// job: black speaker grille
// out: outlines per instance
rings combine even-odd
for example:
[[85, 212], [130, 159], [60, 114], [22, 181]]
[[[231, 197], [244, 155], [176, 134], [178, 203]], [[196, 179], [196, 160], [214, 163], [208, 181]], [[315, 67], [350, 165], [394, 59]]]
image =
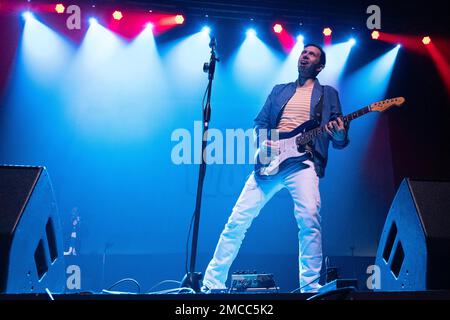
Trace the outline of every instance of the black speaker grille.
[[450, 182], [409, 180], [410, 190], [413, 196], [427, 238], [436, 239], [450, 239]]
[[42, 167], [0, 166], [0, 205], [0, 234], [2, 234], [6, 237], [10, 236], [10, 233], [14, 231], [18, 221], [19, 221], [23, 210], [32, 192], [42, 170]]

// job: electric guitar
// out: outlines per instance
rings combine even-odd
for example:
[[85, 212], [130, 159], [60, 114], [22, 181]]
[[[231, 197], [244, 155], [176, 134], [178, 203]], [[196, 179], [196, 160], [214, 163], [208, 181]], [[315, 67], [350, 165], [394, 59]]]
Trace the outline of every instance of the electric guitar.
[[[326, 133], [325, 125], [321, 126], [316, 120], [309, 120], [290, 132], [283, 132], [279, 133], [278, 148], [274, 151], [267, 150], [263, 151], [259, 148], [256, 153], [255, 158], [255, 174], [261, 177], [269, 177], [277, 174], [287, 159], [304, 157], [309, 152], [306, 148], [307, 144], [320, 135]], [[382, 112], [394, 106], [401, 106], [406, 100], [402, 97], [397, 97], [392, 99], [388, 99], [373, 103], [341, 118], [346, 126], [351, 121], [368, 113], [374, 111]]]

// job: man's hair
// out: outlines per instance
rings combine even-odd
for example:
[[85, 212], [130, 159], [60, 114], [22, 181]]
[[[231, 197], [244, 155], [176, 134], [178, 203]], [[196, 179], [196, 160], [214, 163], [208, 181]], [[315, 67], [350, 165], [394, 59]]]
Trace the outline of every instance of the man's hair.
[[313, 43], [310, 43], [306, 45], [305, 44], [304, 48], [311, 46], [315, 47], [320, 50], [320, 64], [324, 65], [325, 67], [326, 61], [326, 55], [324, 51], [321, 46], [317, 45]]

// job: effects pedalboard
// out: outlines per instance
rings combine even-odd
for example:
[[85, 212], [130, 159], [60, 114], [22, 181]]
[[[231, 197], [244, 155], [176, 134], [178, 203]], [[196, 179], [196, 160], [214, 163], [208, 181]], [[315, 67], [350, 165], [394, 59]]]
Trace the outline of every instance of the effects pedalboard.
[[279, 292], [279, 287], [277, 287], [274, 278], [273, 274], [265, 273], [259, 273], [255, 271], [237, 271], [232, 274], [231, 280], [231, 284], [230, 288], [226, 289], [221, 289], [211, 290], [211, 293], [275, 293]]

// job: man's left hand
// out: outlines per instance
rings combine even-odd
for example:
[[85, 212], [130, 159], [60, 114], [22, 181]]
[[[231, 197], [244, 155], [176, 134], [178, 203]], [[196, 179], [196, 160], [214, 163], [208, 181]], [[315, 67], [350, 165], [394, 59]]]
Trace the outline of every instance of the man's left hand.
[[344, 125], [344, 124], [341, 118], [337, 118], [337, 120], [334, 120], [328, 123], [325, 127], [326, 132], [331, 136], [333, 140], [341, 142], [345, 140], [346, 135], [346, 131]]

